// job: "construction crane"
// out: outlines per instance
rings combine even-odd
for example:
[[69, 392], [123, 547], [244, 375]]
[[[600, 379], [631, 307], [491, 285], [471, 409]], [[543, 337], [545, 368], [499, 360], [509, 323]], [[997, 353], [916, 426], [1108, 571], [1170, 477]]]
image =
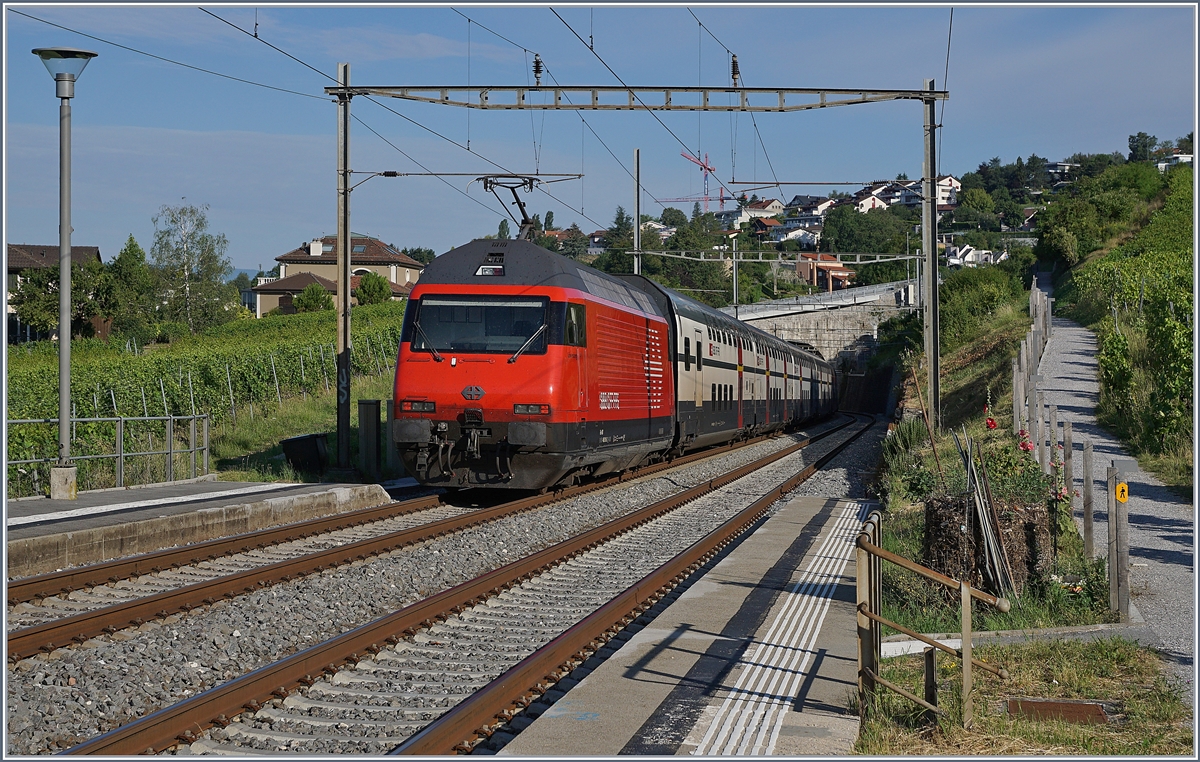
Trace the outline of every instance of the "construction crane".
[[[709, 192], [709, 173], [715, 173], [715, 169], [710, 165], [707, 152], [703, 161], [686, 152], [681, 152], [681, 156], [700, 167], [703, 175], [703, 197], [696, 198], [657, 199], [656, 201], [672, 201], [676, 202], [697, 201], [704, 200], [704, 212], [708, 214], [710, 197]], [[726, 197], [723, 185], [719, 193], [720, 210], [723, 210]]]
[[[676, 202], [688, 202], [697, 203], [703, 200], [705, 213], [709, 212], [709, 202], [711, 198], [709, 194], [708, 175], [716, 170], [708, 162], [708, 155], [704, 154], [706, 159], [702, 162], [686, 152], [681, 152], [681, 156], [698, 165], [702, 170], [704, 177], [704, 191], [703, 196], [694, 197], [674, 198], [655, 199], [655, 203]], [[719, 199], [720, 209], [724, 210], [725, 199], [734, 200], [732, 195], [726, 195], [726, 189], [722, 186], [719, 190]]]

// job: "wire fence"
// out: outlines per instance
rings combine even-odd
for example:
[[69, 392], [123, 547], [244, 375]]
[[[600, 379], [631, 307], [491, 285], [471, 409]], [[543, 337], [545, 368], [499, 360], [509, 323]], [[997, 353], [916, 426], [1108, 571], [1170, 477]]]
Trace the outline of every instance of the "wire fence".
[[[210, 462], [210, 420], [207, 414], [184, 416], [155, 416], [96, 418], [71, 418], [70, 463], [76, 467], [79, 488], [90, 490], [171, 481], [208, 474]], [[58, 461], [57, 444], [58, 418], [12, 420], [7, 422], [10, 458], [7, 462], [7, 494], [9, 498], [48, 494], [50, 470]]]

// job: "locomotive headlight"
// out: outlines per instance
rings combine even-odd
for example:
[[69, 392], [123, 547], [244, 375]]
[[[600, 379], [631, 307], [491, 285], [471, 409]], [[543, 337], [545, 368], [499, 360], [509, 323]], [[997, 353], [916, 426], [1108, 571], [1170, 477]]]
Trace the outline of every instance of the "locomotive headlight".
[[401, 402], [401, 410], [405, 412], [412, 412], [431, 413], [436, 412], [436, 403], [431, 401], [412, 401], [406, 400]]
[[550, 412], [550, 406], [545, 404], [514, 404], [514, 413], [520, 415], [548, 415]]

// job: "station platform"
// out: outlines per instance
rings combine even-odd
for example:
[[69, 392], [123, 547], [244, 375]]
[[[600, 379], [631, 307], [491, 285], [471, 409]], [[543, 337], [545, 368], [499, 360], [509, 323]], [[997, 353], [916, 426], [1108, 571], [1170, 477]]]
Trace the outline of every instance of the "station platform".
[[76, 501], [56, 500], [40, 497], [6, 500], [5, 519], [8, 578], [29, 576], [63, 568], [172, 547], [382, 504], [391, 498], [381, 484], [367, 484], [226, 482], [210, 477], [129, 488], [80, 492]]
[[798, 496], [776, 512], [564, 696], [548, 708], [497, 753], [504, 755], [552, 756], [637, 754], [642, 755], [841, 755], [851, 753], [860, 722], [851, 702], [857, 690], [854, 539], [873, 505], [870, 501]]

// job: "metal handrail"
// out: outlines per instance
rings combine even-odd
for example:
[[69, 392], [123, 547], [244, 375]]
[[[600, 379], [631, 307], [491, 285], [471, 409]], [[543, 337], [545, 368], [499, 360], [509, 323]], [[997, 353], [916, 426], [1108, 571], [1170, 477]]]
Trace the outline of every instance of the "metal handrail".
[[[116, 460], [116, 487], [125, 487], [124, 462], [126, 458], [143, 456], [166, 455], [166, 479], [171, 482], [174, 477], [174, 454], [191, 455], [191, 478], [197, 477], [197, 455], [203, 452], [202, 473], [207, 475], [209, 471], [210, 449], [210, 416], [206, 414], [187, 415], [77, 418], [70, 418], [71, 424], [102, 423], [116, 423], [116, 452], [107, 454], [71, 455], [70, 461], [103, 460]], [[125, 424], [129, 422], [152, 422], [165, 421], [167, 432], [165, 449], [130, 452], [124, 451], [124, 440]], [[177, 421], [189, 423], [188, 448], [174, 449], [174, 426]], [[26, 465], [58, 462], [56, 456], [40, 458], [7, 460], [5, 465]], [[18, 419], [7, 421], [6, 425], [57, 424], [59, 419], [55, 417], [39, 419]], [[197, 423], [201, 423], [201, 431], [197, 433]]]
[[[1009, 600], [972, 588], [966, 581], [959, 581], [880, 548], [882, 512], [875, 510], [867, 516], [856, 542], [857, 592], [857, 628], [859, 644], [859, 701], [860, 715], [865, 718], [868, 710], [868, 700], [876, 685], [882, 685], [927, 709], [927, 717], [945, 714], [937, 707], [936, 676], [936, 654], [939, 649], [949, 653], [962, 661], [962, 695], [964, 728], [972, 726], [972, 667], [977, 666], [1006, 680], [1009, 676], [1007, 670], [975, 659], [972, 654], [971, 598], [978, 599], [1005, 613], [1010, 610]], [[882, 599], [881, 563], [885, 559], [935, 582], [960, 591], [961, 604], [962, 648], [954, 649], [881, 616]], [[881, 677], [878, 669], [881, 658], [881, 631], [884, 624], [931, 646], [925, 649], [925, 699], [920, 698]]]

